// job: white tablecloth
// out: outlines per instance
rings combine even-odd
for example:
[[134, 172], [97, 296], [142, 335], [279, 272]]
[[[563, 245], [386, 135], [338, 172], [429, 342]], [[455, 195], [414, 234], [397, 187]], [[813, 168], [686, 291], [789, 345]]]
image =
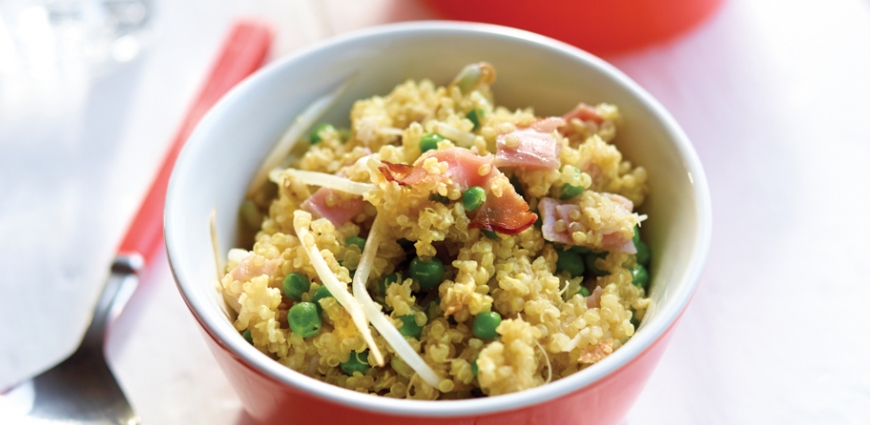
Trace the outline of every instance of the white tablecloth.
[[[679, 39], [638, 52], [607, 58], [656, 96], [680, 122], [695, 145], [708, 174], [714, 206], [714, 239], [704, 279], [660, 364], [625, 422], [629, 424], [870, 424], [870, 222], [870, 7], [866, 1], [731, 0], [710, 20]], [[37, 373], [65, 357], [76, 347], [116, 246], [143, 195], [232, 18], [240, 14], [268, 17], [279, 30], [275, 54], [281, 55], [336, 33], [384, 22], [432, 17], [430, 12], [414, 1], [387, 1], [162, 0], [156, 3], [154, 41], [141, 57], [101, 77], [62, 84], [0, 74], [0, 346], [0, 388]], [[150, 424], [242, 424], [250, 422], [204, 344], [196, 325], [177, 292], [165, 263], [152, 270], [109, 334], [108, 359], [136, 410]]]

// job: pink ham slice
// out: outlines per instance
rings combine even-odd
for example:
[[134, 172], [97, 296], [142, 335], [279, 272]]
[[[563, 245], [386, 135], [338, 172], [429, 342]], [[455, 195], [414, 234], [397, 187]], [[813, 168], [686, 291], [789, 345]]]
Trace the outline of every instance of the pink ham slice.
[[600, 302], [601, 296], [603, 292], [602, 288], [596, 286], [590, 295], [590, 296], [585, 298], [586, 304], [588, 309], [596, 308], [600, 308]]
[[[565, 121], [569, 122], [573, 119], [578, 119], [582, 121], [591, 121], [600, 124], [604, 121], [595, 108], [584, 103], [579, 103], [575, 108], [562, 116]], [[575, 132], [573, 126], [568, 126], [563, 130], [563, 134], [568, 136]]]
[[242, 259], [239, 263], [230, 273], [233, 279], [242, 282], [248, 281], [253, 278], [263, 275], [272, 276], [280, 265], [281, 259], [266, 260], [263, 264], [258, 265], [254, 263], [254, 255], [249, 255]]
[[[621, 233], [616, 232], [605, 235], [602, 240], [602, 248], [610, 250], [632, 254], [636, 254], [637, 251], [633, 241], [631, 238], [626, 239]], [[618, 204], [624, 209], [630, 213], [633, 209], [633, 202], [630, 200], [620, 195], [614, 194], [607, 194], [608, 197], [614, 202]]]
[[[449, 177], [454, 183], [460, 186], [463, 190], [469, 187], [478, 186], [483, 187], [493, 174], [493, 170], [488, 174], [482, 176], [478, 173], [482, 165], [492, 165], [494, 159], [490, 156], [480, 156], [466, 149], [458, 148], [452, 148], [443, 150], [433, 151], [425, 154], [416, 161], [416, 165], [385, 163], [379, 168], [389, 181], [395, 181], [404, 186], [413, 186], [429, 178]], [[431, 176], [422, 166], [424, 160], [431, 157], [435, 158], [440, 162], [445, 162], [449, 165], [447, 172], [440, 176]]]
[[537, 220], [537, 215], [529, 211], [529, 205], [512, 187], [500, 197], [496, 197], [488, 190], [487, 195], [487, 200], [477, 211], [468, 228], [477, 228], [509, 235], [517, 234], [534, 224]]
[[[510, 133], [499, 135], [496, 140], [497, 150], [495, 165], [501, 167], [511, 167], [528, 170], [555, 169], [559, 167], [559, 153], [561, 146], [552, 133], [566, 123], [564, 119], [557, 117], [551, 117], [537, 121], [529, 127], [516, 130]], [[513, 138], [518, 139], [518, 144], [513, 147], [509, 146], [508, 139]]]
[[[576, 211], [582, 215], [582, 210], [579, 205], [570, 201], [558, 201], [552, 198], [542, 198], [538, 204], [538, 208], [543, 220], [542, 231], [545, 240], [571, 245], [575, 244], [570, 230], [556, 231], [555, 225], [558, 220], [563, 220], [568, 225], [576, 220], [570, 218], [571, 212]], [[637, 253], [636, 248], [631, 238], [626, 238], [616, 230], [603, 235], [601, 246], [587, 246], [594, 249], [622, 252], [632, 254]], [[613, 194], [603, 194], [628, 212], [632, 212], [633, 206], [631, 201], [619, 195]]]
[[[501, 197], [497, 197], [490, 191], [491, 181], [504, 176], [496, 167], [492, 166], [493, 159], [490, 155], [482, 157], [462, 147], [429, 152], [417, 160], [415, 165], [385, 163], [379, 168], [387, 180], [396, 182], [404, 186], [412, 186], [428, 179], [442, 179], [447, 177], [462, 190], [478, 185], [487, 191], [487, 201], [475, 211], [469, 227], [493, 231], [509, 235], [520, 233], [537, 221], [537, 215], [529, 211], [529, 204], [510, 186], [503, 192]], [[448, 163], [448, 172], [440, 175], [431, 175], [422, 167], [423, 161], [433, 156], [440, 162]], [[490, 171], [484, 175], [480, 175], [479, 171], [483, 165], [490, 165]]]
[[591, 106], [581, 102], [572, 110], [562, 116], [562, 117], [566, 122], [570, 122], [570, 120], [576, 118], [582, 121], [592, 121], [599, 124], [603, 122], [603, 118], [599, 114], [595, 108]]
[[[364, 211], [365, 203], [361, 197], [352, 197], [342, 196], [341, 192], [329, 188], [321, 187], [314, 194], [304, 201], [301, 207], [319, 218], [326, 218], [332, 222], [335, 226], [340, 226], [356, 217], [358, 215]], [[371, 151], [367, 146], [364, 150], [365, 155], [354, 161], [354, 163], [364, 161], [367, 157], [371, 155]], [[340, 177], [346, 177], [345, 168], [340, 169], [336, 175]], [[335, 205], [330, 205], [327, 201], [331, 198]]]
[[616, 233], [612, 233], [603, 236], [601, 248], [606, 250], [626, 253], [631, 254], [637, 254], [637, 249], [632, 239], [626, 239], [620, 234]]
[[[342, 193], [329, 188], [322, 187], [302, 203], [301, 208], [310, 212], [317, 217], [325, 218], [332, 222], [335, 226], [340, 226], [356, 217], [364, 210], [366, 201], [358, 196], [347, 198], [341, 195]], [[334, 201], [334, 205], [330, 205], [328, 201], [330, 198]]]
[[531, 124], [530, 128], [536, 131], [546, 133], [551, 133], [561, 127], [566, 125], [567, 121], [563, 118], [559, 117], [548, 117], [539, 120]]
[[563, 220], [567, 223], [571, 223], [570, 214], [573, 211], [582, 211], [579, 205], [566, 202], [560, 202], [552, 198], [546, 197], [539, 200], [538, 209], [542, 217], [543, 224], [542, 227], [542, 232], [545, 240], [571, 245], [575, 245], [569, 230], [558, 232], [555, 229], [555, 223], [559, 220]]

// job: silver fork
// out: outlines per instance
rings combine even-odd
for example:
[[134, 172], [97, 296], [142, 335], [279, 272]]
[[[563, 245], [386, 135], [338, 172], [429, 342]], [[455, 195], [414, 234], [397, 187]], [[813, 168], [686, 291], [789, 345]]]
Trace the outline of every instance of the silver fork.
[[50, 424], [54, 423], [106, 425], [135, 425], [140, 423], [140, 418], [135, 414], [105, 361], [104, 350], [104, 340], [109, 323], [118, 315], [138, 285], [137, 273], [143, 266], [143, 259], [139, 255], [118, 256], [112, 263], [111, 273], [93, 313], [93, 317], [79, 347], [69, 358], [47, 371], [14, 387], [0, 397], [13, 416], [23, 424]]
[[271, 45], [272, 31], [265, 23], [241, 19], [234, 24], [217, 60], [200, 93], [184, 120], [180, 131], [119, 248], [119, 254], [112, 263], [111, 274], [94, 311], [93, 317], [79, 348], [65, 361], [44, 373], [14, 387], [4, 394], [0, 394], [0, 422], [5, 425], [5, 417], [13, 416], [16, 425], [31, 424], [134, 425], [140, 423], [106, 363], [103, 348], [104, 338], [108, 324], [118, 315], [138, 285], [137, 273], [147, 264], [153, 264], [163, 245], [162, 217], [168, 181], [176, 158], [182, 146], [201, 118], [223, 95], [239, 82], [258, 69], [264, 61]]

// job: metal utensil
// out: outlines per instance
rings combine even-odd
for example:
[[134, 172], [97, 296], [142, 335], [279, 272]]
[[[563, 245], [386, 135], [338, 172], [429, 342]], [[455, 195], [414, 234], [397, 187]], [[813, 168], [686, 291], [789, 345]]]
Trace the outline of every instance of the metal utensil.
[[162, 218], [165, 195], [172, 168], [183, 144], [201, 118], [229, 89], [259, 68], [265, 58], [272, 40], [271, 31], [261, 23], [240, 22], [235, 25], [197, 99], [190, 109], [163, 163], [159, 172], [129, 229], [111, 266], [111, 273], [94, 311], [92, 320], [78, 349], [66, 360], [49, 370], [8, 390], [0, 399], [7, 409], [14, 409], [15, 424], [46, 424], [50, 423], [134, 425], [140, 422], [127, 400], [106, 363], [103, 348], [107, 327], [123, 308], [138, 284], [138, 276], [147, 264], [151, 264], [162, 247]]
[[22, 414], [26, 414], [22, 422], [35, 424], [74, 421], [73, 423], [94, 424], [117, 424], [130, 425], [139, 423], [139, 419], [130, 406], [105, 361], [103, 350], [103, 342], [107, 324], [118, 314], [134, 291], [138, 280], [136, 274], [143, 266], [142, 257], [137, 255], [117, 257], [112, 266], [112, 271], [95, 309], [92, 321], [78, 349], [66, 360], [49, 370], [15, 387], [3, 396]]

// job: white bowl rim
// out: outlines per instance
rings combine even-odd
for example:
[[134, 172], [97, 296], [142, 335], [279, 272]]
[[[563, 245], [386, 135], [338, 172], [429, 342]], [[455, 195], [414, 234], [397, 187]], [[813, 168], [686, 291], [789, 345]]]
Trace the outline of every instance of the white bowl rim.
[[[630, 363], [662, 337], [676, 321], [689, 303], [700, 280], [711, 242], [712, 226], [712, 209], [707, 181], [699, 159], [685, 133], [663, 106], [629, 77], [603, 60], [574, 46], [537, 34], [517, 29], [489, 24], [448, 21], [416, 21], [375, 26], [339, 35], [297, 51], [271, 63], [233, 89], [211, 109], [201, 121], [180, 154], [174, 168], [167, 193], [164, 222], [166, 247], [171, 269], [182, 297], [197, 320], [210, 337], [222, 347], [255, 371], [275, 381], [325, 400], [358, 409], [386, 414], [425, 417], [459, 417], [504, 412], [550, 401], [592, 385]], [[428, 33], [444, 32], [493, 35], [532, 42], [539, 47], [574, 57], [605, 74], [637, 97], [667, 129], [689, 172], [695, 197], [698, 226], [688, 270], [669, 308], [659, 310], [654, 320], [649, 321], [628, 343], [603, 360], [576, 374], [539, 387], [501, 396], [462, 400], [424, 401], [376, 397], [341, 388], [306, 376], [286, 367], [262, 354], [224, 326], [215, 326], [217, 320], [227, 321], [225, 317], [208, 313], [209, 300], [196, 295], [195, 285], [202, 285], [188, 279], [184, 264], [172, 260], [182, 245], [172, 213], [180, 181], [188, 177], [175, 171], [194, 161], [203, 143], [199, 139], [235, 101], [267, 75], [274, 74], [318, 50], [368, 38], [389, 35], [399, 37], [405, 34]]]

